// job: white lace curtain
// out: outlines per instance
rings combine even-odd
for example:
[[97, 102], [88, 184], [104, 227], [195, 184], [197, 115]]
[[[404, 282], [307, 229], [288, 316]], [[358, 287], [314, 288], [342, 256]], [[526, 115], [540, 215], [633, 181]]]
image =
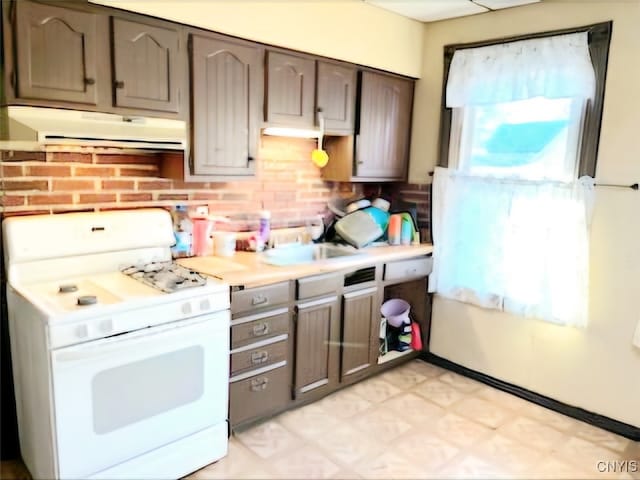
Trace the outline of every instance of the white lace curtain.
[[588, 47], [588, 32], [577, 33], [511, 42], [483, 47], [456, 50], [451, 63], [446, 91], [446, 106], [452, 108], [474, 105], [498, 103], [538, 97], [555, 98], [567, 98], [571, 97], [588, 98], [593, 96], [595, 89], [595, 76]]
[[593, 194], [593, 181], [588, 176], [570, 183], [526, 182], [503, 178], [477, 178], [450, 169], [437, 168], [434, 176], [433, 195], [434, 270], [430, 279], [430, 290], [446, 297], [488, 308], [502, 310], [526, 317], [533, 317], [561, 324], [581, 326], [586, 325], [588, 290], [588, 230]]

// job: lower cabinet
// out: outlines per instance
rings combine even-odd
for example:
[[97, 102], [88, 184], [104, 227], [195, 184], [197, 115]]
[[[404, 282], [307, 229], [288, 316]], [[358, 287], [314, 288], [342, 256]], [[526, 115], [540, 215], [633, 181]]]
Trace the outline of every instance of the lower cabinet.
[[377, 286], [345, 293], [343, 297], [341, 350], [341, 365], [340, 380], [342, 381], [376, 364], [377, 354], [377, 345], [379, 318], [377, 311], [379, 307]]

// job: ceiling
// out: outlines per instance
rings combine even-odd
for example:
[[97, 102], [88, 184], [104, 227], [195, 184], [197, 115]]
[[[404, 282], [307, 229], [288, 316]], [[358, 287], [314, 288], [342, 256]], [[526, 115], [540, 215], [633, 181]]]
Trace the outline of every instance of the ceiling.
[[495, 10], [538, 2], [542, 0], [362, 0], [367, 3], [396, 13], [406, 17], [412, 18], [424, 22], [429, 22], [451, 18], [483, 13]]

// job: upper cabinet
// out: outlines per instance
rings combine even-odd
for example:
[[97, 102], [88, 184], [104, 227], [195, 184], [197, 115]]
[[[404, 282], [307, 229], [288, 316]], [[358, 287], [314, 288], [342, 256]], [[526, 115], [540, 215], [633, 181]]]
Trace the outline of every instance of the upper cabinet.
[[179, 34], [177, 30], [144, 24], [119, 18], [112, 18], [113, 72], [114, 101], [116, 106], [139, 109], [172, 112], [178, 112], [180, 77], [178, 58], [179, 54]]
[[360, 125], [355, 147], [355, 174], [359, 177], [366, 177], [396, 179], [405, 179], [409, 150], [413, 89], [413, 82], [401, 78], [370, 72], [363, 72], [362, 76], [360, 114]]
[[311, 58], [268, 51], [267, 58], [265, 113], [265, 120], [268, 125], [285, 127], [312, 128], [314, 124], [315, 90], [315, 60]]
[[322, 171], [323, 179], [337, 181], [400, 181], [406, 178], [408, 162], [414, 82], [409, 79], [365, 70], [361, 75], [359, 89], [359, 108], [356, 114], [356, 123], [355, 136], [329, 137], [325, 139], [325, 146], [330, 158], [329, 163]]
[[43, 3], [21, 0], [14, 2], [3, 2], [6, 82], [6, 103], [57, 107], [84, 110], [94, 110], [125, 115], [149, 115], [176, 117], [186, 116], [186, 110], [182, 109], [181, 94], [187, 75], [186, 50], [181, 44], [182, 26], [138, 15], [124, 13], [110, 16], [106, 9], [80, 3], [74, 9]]
[[28, 99], [51, 100], [97, 105], [98, 101], [98, 82], [103, 80], [98, 78], [97, 50], [98, 38], [98, 19], [96, 15], [47, 5], [23, 1], [15, 3], [15, 13], [16, 33], [15, 37], [17, 59], [15, 68], [14, 83], [18, 97]]
[[321, 116], [324, 120], [326, 134], [352, 134], [354, 129], [356, 84], [357, 72], [355, 67], [324, 61], [317, 61], [317, 125]]
[[254, 173], [259, 138], [260, 118], [263, 94], [263, 49], [255, 45], [228, 41], [215, 37], [192, 35], [190, 39], [191, 44], [191, 93], [193, 145], [191, 175], [236, 176], [246, 176]]

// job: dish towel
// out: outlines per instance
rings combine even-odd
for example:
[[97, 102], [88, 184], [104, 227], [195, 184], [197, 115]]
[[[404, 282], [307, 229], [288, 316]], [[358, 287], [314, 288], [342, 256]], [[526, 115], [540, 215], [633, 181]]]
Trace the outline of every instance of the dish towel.
[[632, 344], [638, 348], [640, 348], [640, 320], [639, 320], [636, 327], [634, 336], [632, 342]]

